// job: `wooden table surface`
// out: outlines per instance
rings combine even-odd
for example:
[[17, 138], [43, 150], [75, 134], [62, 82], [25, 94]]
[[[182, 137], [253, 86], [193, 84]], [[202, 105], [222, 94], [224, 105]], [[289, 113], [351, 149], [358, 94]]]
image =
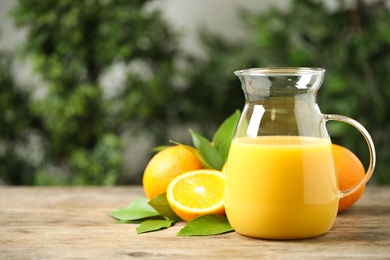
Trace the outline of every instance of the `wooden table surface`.
[[261, 240], [245, 237], [233, 232], [221, 235], [205, 237], [178, 237], [174, 235], [183, 227], [184, 223], [177, 223], [174, 227], [161, 231], [136, 235], [136, 224], [119, 224], [108, 215], [110, 211], [127, 205], [136, 198], [143, 197], [142, 187], [136, 186], [128, 187], [0, 187], [0, 259], [215, 259], [219, 258], [236, 259], [254, 258], [263, 259], [390, 259], [390, 187], [368, 187], [360, 200], [351, 208], [338, 216], [332, 229], [324, 235], [309, 239], [286, 241]]

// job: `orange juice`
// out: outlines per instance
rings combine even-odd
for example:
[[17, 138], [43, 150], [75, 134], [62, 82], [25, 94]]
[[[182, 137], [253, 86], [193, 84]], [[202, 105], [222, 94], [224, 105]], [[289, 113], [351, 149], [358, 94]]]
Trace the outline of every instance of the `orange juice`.
[[330, 140], [318, 138], [293, 136], [264, 136], [253, 138], [238, 138], [233, 140], [228, 158], [225, 195], [225, 208], [228, 219], [235, 231], [243, 235], [254, 237], [270, 239], [293, 239], [310, 237], [319, 235], [328, 231], [336, 218], [339, 198], [339, 193]]

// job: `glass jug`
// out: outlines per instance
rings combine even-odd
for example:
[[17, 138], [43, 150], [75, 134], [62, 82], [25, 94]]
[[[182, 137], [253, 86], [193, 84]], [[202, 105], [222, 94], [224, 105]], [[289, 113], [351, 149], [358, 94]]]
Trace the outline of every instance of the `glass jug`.
[[[339, 199], [353, 193], [368, 181], [373, 172], [375, 164], [375, 151], [373, 142], [367, 130], [358, 122], [345, 116], [330, 114], [322, 114], [316, 102], [316, 96], [324, 77], [325, 70], [320, 68], [257, 68], [234, 72], [241, 81], [246, 101], [232, 141], [227, 164], [225, 196], [225, 208], [228, 219], [235, 231], [246, 236], [268, 239], [295, 239], [317, 236], [327, 232], [332, 226], [337, 214]], [[325, 124], [329, 119], [345, 122], [357, 128], [364, 135], [370, 154], [370, 163], [364, 179], [355, 187], [346, 191], [339, 191], [334, 164], [331, 143]]]

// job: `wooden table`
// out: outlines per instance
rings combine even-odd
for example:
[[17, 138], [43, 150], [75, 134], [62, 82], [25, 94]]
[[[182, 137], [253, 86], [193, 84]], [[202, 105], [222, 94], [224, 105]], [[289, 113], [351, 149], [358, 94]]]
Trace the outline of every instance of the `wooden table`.
[[262, 240], [245, 237], [234, 233], [205, 237], [176, 237], [175, 233], [183, 227], [184, 223], [178, 223], [174, 227], [161, 231], [136, 235], [136, 224], [119, 224], [107, 214], [114, 209], [125, 206], [137, 197], [143, 197], [142, 187], [136, 186], [122, 187], [0, 187], [0, 259], [169, 259], [240, 259], [244, 258], [287, 259], [321, 259], [325, 258], [346, 259], [390, 259], [390, 187], [368, 187], [359, 202], [344, 213], [339, 215], [332, 229], [326, 234], [315, 238], [289, 241]]

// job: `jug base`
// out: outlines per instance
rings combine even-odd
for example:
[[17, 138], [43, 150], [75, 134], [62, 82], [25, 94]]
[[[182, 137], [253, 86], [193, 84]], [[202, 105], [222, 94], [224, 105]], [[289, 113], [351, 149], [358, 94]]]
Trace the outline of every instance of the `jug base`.
[[326, 230], [325, 232], [309, 234], [303, 234], [305, 235], [300, 234], [292, 235], [293, 234], [288, 235], [276, 234], [272, 235], [268, 234], [262, 234], [244, 234], [237, 231], [234, 231], [238, 234], [245, 237], [258, 239], [263, 240], [272, 240], [283, 241], [298, 240], [309, 239], [321, 236], [326, 234], [329, 230]]

